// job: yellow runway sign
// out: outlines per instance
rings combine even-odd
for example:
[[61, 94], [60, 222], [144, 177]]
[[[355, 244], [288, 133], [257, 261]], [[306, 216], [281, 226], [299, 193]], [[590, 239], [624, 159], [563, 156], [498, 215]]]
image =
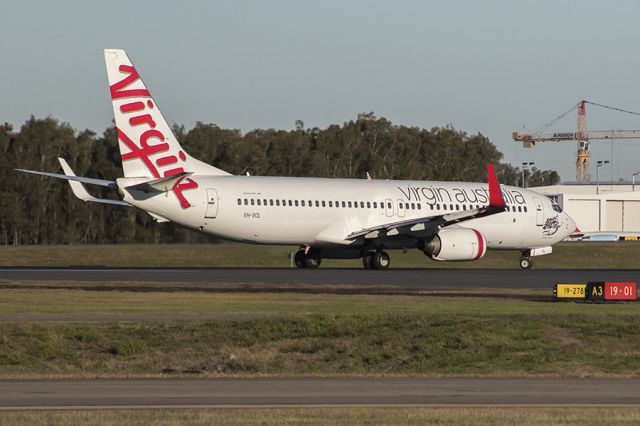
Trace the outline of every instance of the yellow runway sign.
[[575, 283], [571, 284], [567, 283], [558, 283], [554, 288], [554, 298], [559, 299], [585, 299], [585, 292], [587, 284], [582, 283], [579, 284]]

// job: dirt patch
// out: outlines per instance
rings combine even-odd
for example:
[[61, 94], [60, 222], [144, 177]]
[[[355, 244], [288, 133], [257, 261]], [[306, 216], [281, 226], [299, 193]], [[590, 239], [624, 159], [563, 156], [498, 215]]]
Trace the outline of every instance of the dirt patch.
[[583, 346], [583, 342], [572, 334], [571, 331], [561, 327], [551, 327], [549, 330], [549, 337], [557, 342], [562, 345], [571, 346]]

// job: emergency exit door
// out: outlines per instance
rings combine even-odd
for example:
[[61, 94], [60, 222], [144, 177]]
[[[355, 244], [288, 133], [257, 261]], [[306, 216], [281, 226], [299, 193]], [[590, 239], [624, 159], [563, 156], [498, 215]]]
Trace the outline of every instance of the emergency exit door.
[[218, 210], [218, 199], [217, 190], [211, 188], [206, 189], [207, 199], [207, 205], [206, 209], [205, 218], [216, 218]]

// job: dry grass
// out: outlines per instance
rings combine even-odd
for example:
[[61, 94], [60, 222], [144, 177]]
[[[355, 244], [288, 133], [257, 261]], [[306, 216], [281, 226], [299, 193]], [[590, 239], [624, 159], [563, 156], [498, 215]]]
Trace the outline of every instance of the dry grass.
[[497, 425], [625, 425], [635, 425], [640, 423], [640, 408], [525, 408], [521, 407], [507, 408], [481, 407], [483, 408], [248, 408], [226, 409], [173, 409], [137, 410], [68, 410], [22, 411], [0, 412], [0, 425], [32, 425], [36, 424], [61, 425], [117, 425], [126, 424], [149, 425], [304, 425], [330, 425], [334, 426], [359, 424], [376, 425], [442, 425], [446, 424], [490, 426]]
[[[334, 294], [278, 293], [225, 293], [190, 291], [167, 292], [161, 291], [88, 291], [84, 290], [37, 288], [0, 288], [0, 314], [6, 319], [13, 315], [38, 314], [83, 314], [87, 320], [91, 320], [91, 315], [110, 314], [116, 316], [120, 314], [138, 314], [142, 315], [163, 314], [169, 317], [176, 315], [228, 315], [251, 316], [334, 315], [446, 315], [450, 314], [476, 316], [480, 318], [489, 315], [518, 315], [561, 316], [573, 314], [582, 316], [586, 319], [591, 317], [629, 315], [640, 316], [640, 303], [607, 304], [551, 303], [551, 290], [475, 290], [418, 291], [409, 295]], [[549, 303], [538, 301], [546, 295]], [[92, 287], [100, 287], [101, 283], [91, 283]], [[21, 285], [15, 281], [13, 285]]]
[[[4, 303], [0, 303], [0, 312], [24, 312], [81, 313], [85, 321], [0, 321], [0, 378], [76, 377], [146, 377], [167, 374], [232, 375], [429, 375], [516, 376], [640, 376], [640, 346], [636, 326], [640, 312], [640, 304], [601, 305], [545, 303], [493, 298], [282, 294], [150, 293], [111, 292], [92, 292], [72, 290], [2, 290]], [[91, 322], [95, 312], [156, 314], [153, 320]], [[206, 319], [211, 313], [232, 314], [240, 318], [217, 320]], [[193, 314], [179, 321], [174, 315]]]

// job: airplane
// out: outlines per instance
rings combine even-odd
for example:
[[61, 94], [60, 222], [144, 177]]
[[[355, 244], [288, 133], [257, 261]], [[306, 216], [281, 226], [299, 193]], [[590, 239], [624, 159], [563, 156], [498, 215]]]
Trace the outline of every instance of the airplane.
[[[402, 249], [418, 249], [431, 259], [439, 261], [474, 261], [482, 258], [488, 249], [521, 250], [520, 267], [527, 270], [533, 265], [532, 257], [551, 253], [553, 244], [563, 240], [577, 229], [572, 218], [550, 199], [533, 191], [499, 184], [492, 163], [487, 166], [488, 183], [358, 179], [236, 176], [191, 157], [181, 146], [125, 51], [116, 49], [105, 49], [104, 53], [124, 176], [113, 181], [76, 176], [66, 161], [59, 158], [64, 174], [20, 169], [15, 170], [68, 180], [75, 196], [84, 201], [136, 207], [146, 212], [159, 222], [173, 222], [183, 227], [221, 238], [245, 243], [300, 246], [293, 259], [298, 268], [317, 268], [323, 259], [362, 259], [364, 269], [387, 269], [391, 259], [385, 250]], [[122, 199], [103, 199], [91, 196], [84, 184], [104, 186], [117, 191]]]

